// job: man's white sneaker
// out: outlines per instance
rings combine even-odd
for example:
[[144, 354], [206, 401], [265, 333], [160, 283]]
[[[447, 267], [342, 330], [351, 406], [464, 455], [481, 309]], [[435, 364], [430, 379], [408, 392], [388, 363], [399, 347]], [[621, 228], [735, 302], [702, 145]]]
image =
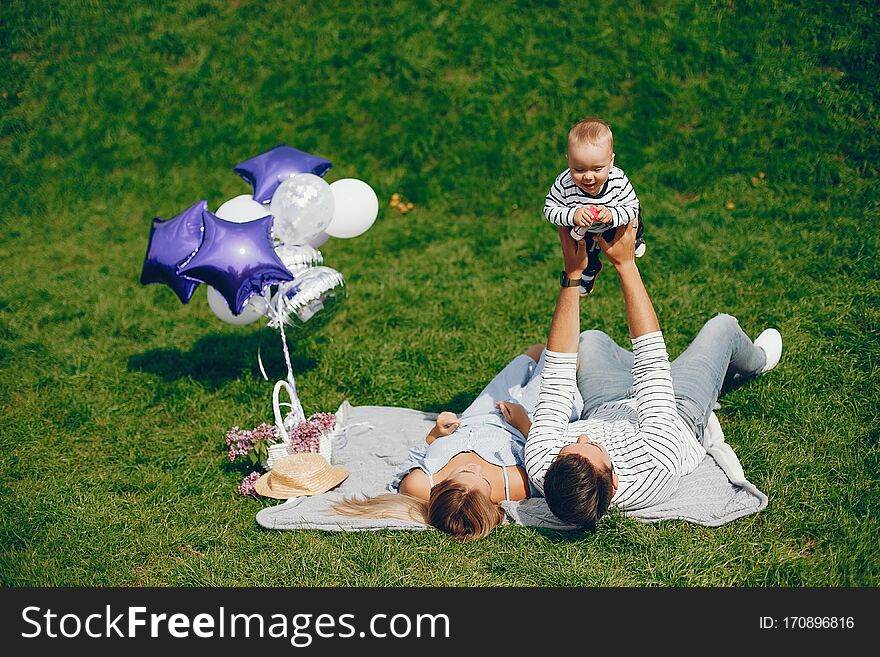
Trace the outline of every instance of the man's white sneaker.
[[760, 373], [764, 373], [769, 371], [776, 367], [781, 357], [782, 351], [782, 338], [780, 332], [773, 328], [767, 328], [754, 340], [754, 344], [759, 347], [765, 352], [766, 358], [766, 363]]

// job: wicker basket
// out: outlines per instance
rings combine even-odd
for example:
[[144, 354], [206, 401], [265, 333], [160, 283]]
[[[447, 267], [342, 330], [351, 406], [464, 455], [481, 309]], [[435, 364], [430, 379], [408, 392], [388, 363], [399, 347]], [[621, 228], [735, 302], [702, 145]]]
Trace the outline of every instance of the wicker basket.
[[[294, 393], [287, 381], [279, 380], [275, 385], [273, 392], [273, 410], [276, 429], [281, 441], [269, 447], [269, 454], [265, 462], [261, 464], [267, 470], [271, 468], [272, 464], [280, 458], [293, 454], [294, 450], [291, 444], [290, 432], [297, 423], [297, 417], [291, 410], [284, 416], [280, 406], [286, 406], [292, 409], [294, 405]], [[328, 462], [332, 464], [332, 444], [336, 430], [324, 432], [320, 438], [318, 453], [325, 457]], [[282, 389], [287, 393], [290, 402], [280, 402], [279, 395]]]

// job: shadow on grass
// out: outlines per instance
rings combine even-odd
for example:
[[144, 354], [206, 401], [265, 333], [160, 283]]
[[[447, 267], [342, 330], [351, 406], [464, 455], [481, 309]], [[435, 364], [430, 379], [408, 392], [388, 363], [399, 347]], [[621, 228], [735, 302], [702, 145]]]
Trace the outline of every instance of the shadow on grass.
[[720, 390], [718, 402], [723, 404], [723, 397], [728, 394], [744, 386], [749, 384], [753, 381], [754, 377], [746, 377], [738, 376], [728, 373], [725, 377]]
[[[258, 377], [262, 376], [258, 361], [258, 352], [268, 377], [272, 380], [286, 377], [286, 366], [280, 339], [275, 335], [269, 336], [256, 333], [249, 335], [211, 335], [200, 338], [188, 352], [177, 349], [156, 349], [132, 356], [128, 359], [128, 370], [153, 374], [168, 382], [191, 377], [210, 390], [216, 390], [233, 380], [238, 379], [243, 371], [247, 370]], [[296, 345], [289, 341], [291, 365], [295, 376], [311, 369], [316, 365], [316, 361], [296, 352]]]
[[450, 411], [460, 415], [476, 398], [482, 390], [482, 388], [476, 388], [472, 391], [465, 391], [457, 393], [444, 404], [425, 404], [421, 411], [431, 413], [439, 413], [445, 411]]

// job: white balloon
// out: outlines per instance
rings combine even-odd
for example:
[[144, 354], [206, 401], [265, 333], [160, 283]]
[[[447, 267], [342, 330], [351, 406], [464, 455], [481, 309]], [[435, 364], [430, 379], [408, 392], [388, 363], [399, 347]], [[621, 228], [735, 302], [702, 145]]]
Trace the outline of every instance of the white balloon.
[[221, 293], [211, 286], [207, 286], [207, 298], [209, 306], [216, 316], [227, 323], [237, 325], [246, 325], [254, 322], [266, 314], [266, 302], [264, 298], [256, 295], [249, 298], [244, 307], [239, 315], [233, 314], [228, 305], [226, 300]]
[[335, 181], [329, 185], [335, 199], [335, 209], [332, 221], [324, 230], [329, 236], [341, 238], [349, 238], [358, 236], [370, 228], [376, 219], [378, 212], [378, 197], [372, 188], [366, 183], [357, 179], [348, 178]]
[[215, 213], [219, 218], [236, 223], [244, 223], [267, 216], [271, 213], [268, 207], [254, 200], [252, 196], [248, 194], [244, 194], [228, 200], [219, 207]]
[[319, 176], [309, 173], [300, 173], [283, 180], [274, 193], [270, 205], [270, 213], [274, 216], [273, 236], [285, 244], [305, 244], [324, 230], [333, 218], [334, 212], [334, 198], [328, 183]]

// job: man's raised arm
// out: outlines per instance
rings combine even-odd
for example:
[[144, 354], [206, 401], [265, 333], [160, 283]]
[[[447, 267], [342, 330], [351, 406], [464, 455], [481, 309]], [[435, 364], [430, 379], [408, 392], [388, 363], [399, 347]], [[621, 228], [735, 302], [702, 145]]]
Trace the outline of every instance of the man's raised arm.
[[634, 246], [638, 218], [618, 228], [611, 242], [607, 242], [599, 235], [596, 239], [607, 258], [618, 272], [623, 292], [630, 337], [634, 339], [661, 330], [654, 307], [642, 280], [634, 259]]
[[[568, 353], [577, 353], [578, 349], [580, 329], [579, 302], [580, 298], [578, 286], [572, 287], [561, 287], [548, 335], [547, 346], [548, 351]], [[586, 248], [584, 241], [575, 241], [570, 234], [570, 230], [566, 227], [559, 227], [558, 231], [563, 255], [563, 270], [570, 281], [580, 281], [581, 275], [587, 263]]]

